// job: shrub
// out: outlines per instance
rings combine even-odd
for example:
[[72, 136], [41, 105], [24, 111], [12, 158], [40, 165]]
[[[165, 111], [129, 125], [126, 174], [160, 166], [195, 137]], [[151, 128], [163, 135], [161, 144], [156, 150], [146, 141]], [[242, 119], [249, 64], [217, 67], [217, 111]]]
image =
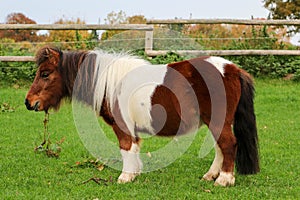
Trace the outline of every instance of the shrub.
[[168, 52], [168, 53], [164, 55], [160, 55], [155, 57], [150, 60], [151, 63], [154, 64], [167, 64], [169, 63], [181, 61], [185, 59], [185, 58], [173, 52]]
[[270, 55], [268, 56], [227, 56], [226, 58], [234, 62], [254, 76], [257, 77], [282, 78], [290, 74], [300, 73], [300, 58], [297, 56], [276, 56]]
[[[35, 75], [36, 69], [35, 63], [31, 62], [0, 62], [0, 80], [3, 82], [9, 83], [9, 84], [13, 83], [17, 83], [19, 81], [32, 81]], [[3, 56], [22, 56], [33, 55], [34, 47], [29, 43], [18, 43], [18, 47], [16, 44], [13, 39], [5, 39], [5, 38], [0, 40], [0, 55]]]

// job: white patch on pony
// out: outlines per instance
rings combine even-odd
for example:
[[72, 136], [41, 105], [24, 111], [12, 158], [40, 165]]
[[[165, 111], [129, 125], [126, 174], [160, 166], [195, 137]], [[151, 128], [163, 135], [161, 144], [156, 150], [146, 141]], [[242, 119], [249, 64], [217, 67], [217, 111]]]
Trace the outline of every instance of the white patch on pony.
[[222, 75], [223, 77], [224, 75], [224, 69], [225, 65], [229, 64], [233, 64], [232, 62], [225, 59], [221, 57], [211, 56], [206, 59], [204, 60], [210, 63], [218, 69], [218, 70]]
[[123, 167], [122, 172], [118, 179], [118, 183], [123, 183], [130, 182], [134, 180], [136, 176], [140, 174], [142, 169], [143, 164], [142, 163], [139, 156], [140, 148], [138, 144], [136, 143], [132, 143], [131, 149], [128, 151], [122, 149], [120, 150], [122, 157], [123, 163]]
[[215, 180], [218, 177], [222, 167], [223, 161], [223, 155], [221, 150], [218, 144], [216, 142], [215, 147], [215, 157], [213, 162], [209, 170], [203, 177], [204, 180], [211, 181]]
[[214, 185], [217, 186], [225, 186], [223, 187], [229, 186], [233, 186], [235, 182], [235, 178], [233, 172], [225, 172], [221, 171], [219, 176], [216, 180]]
[[150, 113], [152, 106], [151, 98], [157, 86], [162, 84], [164, 80], [165, 75], [167, 71], [167, 65], [145, 65], [140, 67], [133, 70], [125, 76], [121, 83], [118, 94], [117, 98], [123, 119], [127, 126], [131, 134], [134, 136], [134, 131], [136, 128], [139, 129], [146, 130], [150, 133], [155, 134], [151, 124], [152, 121]]

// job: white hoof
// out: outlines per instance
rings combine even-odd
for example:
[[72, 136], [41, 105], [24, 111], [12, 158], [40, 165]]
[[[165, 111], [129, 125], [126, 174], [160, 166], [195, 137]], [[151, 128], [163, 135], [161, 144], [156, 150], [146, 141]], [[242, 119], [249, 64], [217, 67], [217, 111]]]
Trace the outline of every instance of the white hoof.
[[219, 172], [208, 172], [201, 178], [204, 180], [208, 181], [212, 181], [217, 180], [215, 179], [219, 176]]
[[225, 186], [223, 187], [229, 186], [233, 186], [235, 182], [235, 178], [232, 172], [220, 172], [220, 174], [218, 178], [216, 180], [214, 185], [217, 186]]
[[132, 182], [135, 178], [135, 177], [139, 175], [139, 173], [132, 173], [122, 172], [118, 179], [118, 183], [125, 183]]

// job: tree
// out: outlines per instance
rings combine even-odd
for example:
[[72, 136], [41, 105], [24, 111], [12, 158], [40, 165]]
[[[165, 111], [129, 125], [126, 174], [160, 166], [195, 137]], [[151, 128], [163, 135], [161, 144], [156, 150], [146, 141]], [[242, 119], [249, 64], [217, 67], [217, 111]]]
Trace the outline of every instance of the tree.
[[108, 14], [106, 19], [104, 19], [106, 25], [107, 24], [113, 25], [118, 24], [122, 24], [127, 23], [127, 19], [126, 14], [124, 11], [120, 10], [121, 11], [117, 12], [112, 11], [112, 12]]
[[[8, 38], [12, 39], [17, 42], [24, 41], [34, 42], [38, 41], [37, 31], [31, 30], [1, 30], [0, 33], [0, 38]], [[6, 24], [35, 24], [37, 23], [33, 20], [25, 16], [24, 14], [20, 13], [12, 13], [8, 15], [6, 19]]]
[[[300, 19], [300, 1], [298, 0], [264, 0], [264, 7], [268, 9], [269, 10], [271, 15], [269, 16], [273, 19]], [[296, 28], [289, 31], [291, 32], [299, 32], [300, 28], [299, 26], [298, 27], [294, 27]]]
[[131, 24], [146, 24], [147, 20], [145, 17], [146, 16], [140, 15], [133, 15], [135, 16], [127, 17], [127, 20], [130, 25]]
[[252, 49], [259, 48], [274, 49], [283, 48], [282, 44], [289, 43], [289, 37], [285, 37], [287, 30], [286, 28], [279, 28], [271, 26], [258, 26], [236, 25], [231, 25], [209, 24], [198, 24], [196, 25], [189, 25], [184, 28], [183, 33], [193, 38], [196, 38], [196, 41], [201, 44], [203, 48], [212, 49], [231, 49], [235, 48], [240, 49]]
[[[106, 19], [104, 20], [105, 22], [105, 24], [113, 25], [118, 24], [124, 24], [128, 23], [128, 20], [124, 11], [123, 12], [122, 10], [117, 13], [115, 12], [114, 11], [108, 14]], [[101, 36], [101, 40], [106, 40], [114, 36], [115, 35], [120, 33], [124, 31], [114, 30], [109, 30], [104, 32], [103, 32]]]
[[[85, 41], [89, 40], [91, 39], [91, 35], [88, 31], [70, 30], [53, 30], [49, 31], [49, 37], [47, 38], [47, 42], [59, 42], [61, 47], [64, 49], [75, 49], [73, 48], [83, 49], [87, 48]], [[85, 22], [78, 18], [76, 20], [60, 19], [53, 24], [85, 24]]]
[[[124, 31], [120, 30], [109, 30], [102, 33], [101, 38], [104, 42], [100, 45], [102, 49], [106, 49], [111, 50], [111, 49], [118, 50], [130, 50], [138, 48], [139, 49], [144, 48], [144, 43], [145, 33], [141, 31], [133, 30]], [[111, 24], [111, 25], [116, 24], [146, 24], [146, 18], [142, 15], [136, 15], [128, 17], [126, 15], [123, 11], [119, 11], [121, 12], [115, 13], [116, 12], [109, 13], [105, 22]]]

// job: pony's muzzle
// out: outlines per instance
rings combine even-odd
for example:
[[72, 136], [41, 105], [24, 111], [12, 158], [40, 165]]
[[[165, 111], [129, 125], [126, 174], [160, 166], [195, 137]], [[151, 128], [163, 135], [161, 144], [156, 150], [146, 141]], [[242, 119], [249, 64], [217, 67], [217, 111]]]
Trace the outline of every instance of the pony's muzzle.
[[28, 99], [25, 99], [25, 104], [27, 109], [29, 110], [33, 110], [38, 111], [39, 109], [40, 102], [38, 101], [37, 100], [33, 106], [32, 107]]

